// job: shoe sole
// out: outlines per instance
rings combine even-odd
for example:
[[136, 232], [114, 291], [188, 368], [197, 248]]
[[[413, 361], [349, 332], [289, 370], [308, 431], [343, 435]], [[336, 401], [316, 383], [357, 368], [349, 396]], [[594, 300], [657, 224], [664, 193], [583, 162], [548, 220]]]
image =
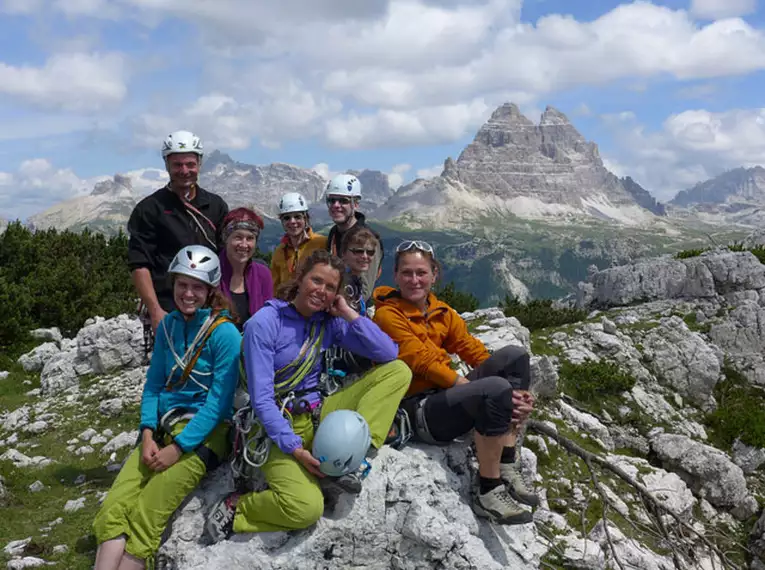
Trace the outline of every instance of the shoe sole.
[[533, 522], [533, 517], [532, 513], [526, 511], [522, 514], [520, 514], [503, 517], [491, 511], [486, 510], [478, 504], [474, 504], [473, 507], [474, 512], [479, 516], [489, 519], [496, 523], [506, 525], [527, 524]]

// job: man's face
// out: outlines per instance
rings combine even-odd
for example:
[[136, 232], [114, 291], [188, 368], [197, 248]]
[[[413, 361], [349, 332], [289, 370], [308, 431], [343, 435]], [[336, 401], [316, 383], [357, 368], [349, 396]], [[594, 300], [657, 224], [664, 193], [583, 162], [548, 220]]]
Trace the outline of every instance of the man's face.
[[166, 160], [166, 166], [173, 188], [181, 190], [188, 190], [196, 184], [198, 178], [200, 165], [199, 156], [194, 153], [176, 153], [168, 156]]
[[344, 224], [353, 216], [356, 209], [356, 204], [353, 197], [345, 195], [328, 194], [326, 198], [326, 202], [329, 215], [335, 224]]

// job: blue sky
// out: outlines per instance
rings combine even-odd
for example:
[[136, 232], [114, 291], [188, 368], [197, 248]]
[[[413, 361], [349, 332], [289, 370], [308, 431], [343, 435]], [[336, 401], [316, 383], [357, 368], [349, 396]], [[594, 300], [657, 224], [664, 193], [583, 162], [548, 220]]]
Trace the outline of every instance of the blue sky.
[[761, 95], [765, 86], [765, 12], [756, 0], [710, 0], [618, 2], [611, 0], [381, 0], [359, 3], [352, 0], [294, 0], [289, 3], [243, 0], [0, 0], [0, 217], [25, 217], [65, 199], [86, 193], [100, 177], [147, 168], [162, 168], [157, 149], [166, 133], [183, 127], [196, 131], [206, 143], [248, 163], [287, 162], [328, 173], [368, 167], [390, 173], [393, 183], [404, 183], [419, 175], [436, 175], [446, 156], [456, 157], [497, 105], [512, 100], [535, 122], [547, 104], [561, 109], [587, 138], [598, 143], [607, 165], [620, 175], [631, 175], [660, 199], [732, 167], [765, 163], [765, 114]]

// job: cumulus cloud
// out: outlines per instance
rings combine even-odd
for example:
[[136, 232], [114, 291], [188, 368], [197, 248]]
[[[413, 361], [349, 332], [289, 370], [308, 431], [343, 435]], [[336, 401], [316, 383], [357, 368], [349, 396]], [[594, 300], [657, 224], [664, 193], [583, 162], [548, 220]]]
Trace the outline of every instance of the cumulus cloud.
[[678, 192], [730, 169], [742, 166], [747, 167], [765, 164], [765, 108], [757, 108], [714, 112], [702, 109], [685, 111], [666, 118], [659, 130], [648, 130], [631, 113], [623, 114], [620, 121], [610, 117], [607, 121], [621, 145], [616, 156], [608, 156], [607, 163], [615, 166], [616, 170], [635, 178], [647, 189], [662, 200], [669, 200]]
[[[437, 3], [414, 0], [390, 0], [385, 10], [372, 10], [350, 23], [339, 11], [336, 18], [319, 18], [315, 13], [297, 25], [277, 25], [291, 15], [269, 10], [260, 18], [233, 17], [236, 1], [214, 9], [205, 2], [178, 3], [132, 0], [144, 10], [193, 20], [208, 37], [216, 36], [216, 58], [227, 41], [237, 62], [246, 58], [241, 36], [247, 35], [257, 47], [257, 63], [241, 68], [233, 63], [234, 90], [250, 77], [256, 86], [251, 99], [243, 93], [235, 96], [240, 107], [239, 122], [249, 124], [248, 132], [273, 144], [293, 138], [296, 126], [304, 137], [316, 136], [316, 122], [323, 122], [322, 136], [330, 144], [344, 148], [368, 148], [455, 141], [484, 121], [493, 107], [509, 99], [523, 105], [536, 105], [545, 95], [584, 85], [596, 85], [624, 79], [643, 81], [667, 75], [683, 80], [742, 74], [765, 68], [765, 35], [741, 19], [727, 19], [699, 25], [688, 12], [642, 2], [621, 5], [590, 22], [578, 21], [570, 16], [548, 15], [531, 24], [519, 21], [519, 0]], [[308, 107], [308, 113], [284, 112], [279, 109], [282, 98], [263, 92], [263, 86], [276, 78], [286, 89], [287, 106]], [[246, 113], [248, 104], [255, 105], [269, 120]], [[292, 120], [309, 116], [313, 121]]]
[[751, 14], [755, 12], [757, 8], [757, 0], [691, 0], [691, 5], [690, 10], [693, 15], [699, 18], [713, 20], [732, 17], [736, 17]]
[[401, 163], [393, 166], [390, 172], [387, 173], [388, 181], [391, 188], [395, 190], [404, 184], [407, 173], [412, 169], [410, 164]]
[[57, 202], [87, 194], [92, 188], [95, 183], [109, 177], [97, 177], [90, 179], [83, 179], [78, 176], [69, 168], [55, 168], [48, 159], [42, 158], [34, 158], [22, 162], [15, 172], [0, 172], [0, 211], [8, 217], [17, 217], [24, 218], [43, 209]]
[[[0, 172], [0, 216], [10, 219], [25, 219], [31, 215], [41, 212], [57, 203], [90, 194], [97, 183], [110, 179], [112, 175], [103, 175], [81, 178], [70, 168], [58, 168], [45, 158], [33, 158], [21, 162], [13, 172]], [[166, 184], [168, 178], [166, 171], [153, 168], [146, 168], [121, 173], [131, 179], [134, 195], [141, 196]]]
[[425, 178], [423, 179], [432, 178], [438, 176], [442, 173], [444, 168], [443, 163], [439, 163], [430, 167], [422, 168], [417, 170], [416, 174], [417, 178]]
[[77, 111], [91, 111], [107, 106], [112, 106], [123, 101], [127, 94], [125, 60], [122, 55], [115, 53], [63, 53], [51, 56], [42, 67], [24, 66], [14, 66], [0, 62], [0, 93], [18, 98], [22, 103], [30, 103], [49, 108]]

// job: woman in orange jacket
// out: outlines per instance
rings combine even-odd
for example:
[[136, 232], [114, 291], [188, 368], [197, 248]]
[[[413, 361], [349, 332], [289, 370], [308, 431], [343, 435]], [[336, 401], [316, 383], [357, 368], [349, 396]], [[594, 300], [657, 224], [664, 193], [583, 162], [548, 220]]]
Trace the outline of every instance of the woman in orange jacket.
[[309, 256], [313, 251], [326, 248], [327, 242], [327, 237], [314, 233], [311, 228], [307, 202], [301, 193], [291, 192], [282, 196], [279, 203], [279, 216], [285, 233], [272, 255], [271, 268], [274, 292], [282, 284], [295, 277], [297, 268], [301, 261]]
[[[397, 247], [394, 262], [394, 277], [397, 288], [379, 287], [374, 292], [376, 310], [373, 321], [399, 345], [399, 357], [412, 369], [413, 377], [407, 397], [402, 403], [410, 418], [417, 438], [425, 443], [445, 444], [475, 428], [474, 438], [479, 465], [480, 489], [472, 504], [476, 513], [503, 524], [518, 524], [532, 522], [531, 512], [518, 503], [536, 506], [539, 498], [524, 484], [515, 455], [515, 446], [519, 426], [533, 410], [534, 398], [528, 390], [530, 382], [529, 354], [522, 347], [508, 346], [490, 355], [483, 343], [469, 334], [465, 323], [455, 310], [436, 298], [431, 290], [438, 276], [439, 268], [432, 246], [423, 241], [405, 241]], [[452, 368], [450, 354], [456, 354], [474, 368], [466, 377]]]

